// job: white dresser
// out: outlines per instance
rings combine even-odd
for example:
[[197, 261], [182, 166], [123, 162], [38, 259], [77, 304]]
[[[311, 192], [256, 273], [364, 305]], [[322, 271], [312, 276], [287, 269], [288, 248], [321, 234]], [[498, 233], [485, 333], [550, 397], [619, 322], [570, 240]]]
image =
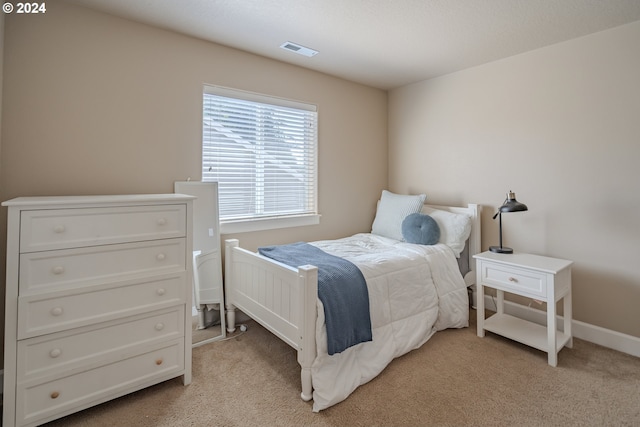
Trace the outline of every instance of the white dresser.
[[180, 194], [149, 195], [45, 197], [22, 197], [3, 202], [8, 208], [3, 426], [37, 425], [181, 375], [185, 386], [191, 381], [192, 197]]

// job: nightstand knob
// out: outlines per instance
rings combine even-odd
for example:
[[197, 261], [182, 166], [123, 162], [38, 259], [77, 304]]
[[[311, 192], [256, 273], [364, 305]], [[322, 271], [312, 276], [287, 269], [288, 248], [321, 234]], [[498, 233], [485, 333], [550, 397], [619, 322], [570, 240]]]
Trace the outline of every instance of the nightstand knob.
[[509, 277], [508, 279], [510, 282], [517, 283], [518, 281], [517, 279], [513, 277]]
[[166, 255], [163, 253], [159, 253], [156, 257], [157, 260], [160, 261], [164, 261], [166, 259]]
[[163, 226], [166, 225], [167, 222], [165, 218], [159, 218], [157, 221], [157, 225], [159, 226]]
[[62, 352], [60, 349], [56, 348], [50, 351], [49, 356], [52, 358], [56, 358], [60, 356]]
[[53, 229], [55, 233], [63, 233], [66, 229], [64, 225], [55, 225]]
[[155, 361], [156, 365], [161, 365], [163, 363], [163, 359], [160, 358]]
[[51, 309], [50, 313], [54, 316], [59, 316], [63, 314], [63, 308], [61, 307], [56, 307], [52, 309]]
[[164, 324], [160, 322], [155, 325], [155, 329], [158, 331], [160, 331], [164, 329]]
[[53, 275], [54, 274], [59, 275], [63, 273], [65, 271], [63, 266], [56, 266], [52, 268]]
[[57, 391], [55, 391], [50, 394], [51, 399], [55, 399], [59, 397], [60, 393]]
[[156, 290], [156, 294], [159, 296], [161, 296], [165, 295], [166, 291], [164, 288], [160, 288]]

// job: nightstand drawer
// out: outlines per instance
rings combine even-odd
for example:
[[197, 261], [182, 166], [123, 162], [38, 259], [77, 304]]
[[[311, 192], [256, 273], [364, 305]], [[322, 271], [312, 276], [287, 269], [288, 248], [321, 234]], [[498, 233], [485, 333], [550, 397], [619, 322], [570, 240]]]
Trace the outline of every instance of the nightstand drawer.
[[507, 267], [497, 264], [492, 264], [482, 263], [482, 281], [490, 285], [494, 286], [507, 292], [511, 292], [538, 297], [542, 299], [546, 299], [546, 284], [547, 282], [546, 275], [539, 272], [518, 268], [511, 266]]

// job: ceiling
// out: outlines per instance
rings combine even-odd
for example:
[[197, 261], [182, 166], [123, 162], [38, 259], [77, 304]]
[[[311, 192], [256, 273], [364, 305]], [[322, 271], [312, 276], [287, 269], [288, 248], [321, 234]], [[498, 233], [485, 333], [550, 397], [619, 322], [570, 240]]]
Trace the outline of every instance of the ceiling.
[[[635, 21], [640, 20], [640, 0], [179, 0], [69, 0], [83, 6], [192, 36], [382, 89], [389, 89], [467, 68]], [[279, 48], [288, 41], [319, 51], [314, 57], [307, 57]]]

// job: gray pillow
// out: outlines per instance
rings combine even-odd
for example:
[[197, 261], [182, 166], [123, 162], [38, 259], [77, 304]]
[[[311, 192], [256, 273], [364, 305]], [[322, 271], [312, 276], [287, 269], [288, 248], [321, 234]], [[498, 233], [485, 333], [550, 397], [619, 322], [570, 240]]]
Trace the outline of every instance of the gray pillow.
[[426, 194], [412, 195], [403, 195], [392, 193], [386, 190], [383, 190], [377, 209], [371, 233], [401, 241], [403, 239], [402, 234], [401, 225], [406, 216], [412, 213], [419, 213], [426, 198]]
[[414, 213], [407, 216], [402, 223], [402, 234], [405, 242], [426, 245], [433, 245], [439, 242], [440, 234], [440, 229], [438, 223], [433, 218], [428, 215], [418, 213]]

